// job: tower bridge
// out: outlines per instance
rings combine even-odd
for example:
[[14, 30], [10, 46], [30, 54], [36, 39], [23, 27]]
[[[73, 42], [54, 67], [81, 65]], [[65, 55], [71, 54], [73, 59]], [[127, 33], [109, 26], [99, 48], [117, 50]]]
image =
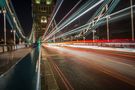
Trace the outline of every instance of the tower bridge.
[[[135, 90], [135, 39], [134, 23], [135, 21], [135, 0], [31, 0], [29, 4], [28, 3], [28, 0], [24, 0], [24, 3], [22, 3], [12, 0], [0, 0], [0, 90], [92, 90]], [[33, 27], [29, 30], [30, 34], [25, 34], [29, 32], [22, 27], [26, 27], [21, 23], [22, 16], [18, 15], [17, 11], [24, 10], [22, 13], [28, 8], [32, 8], [31, 9], [30, 13], [32, 20], [31, 26]], [[29, 21], [27, 17], [23, 19], [27, 25]], [[23, 5], [17, 9], [15, 5]], [[28, 4], [26, 8], [24, 4]], [[21, 14], [24, 15], [28, 14]]]

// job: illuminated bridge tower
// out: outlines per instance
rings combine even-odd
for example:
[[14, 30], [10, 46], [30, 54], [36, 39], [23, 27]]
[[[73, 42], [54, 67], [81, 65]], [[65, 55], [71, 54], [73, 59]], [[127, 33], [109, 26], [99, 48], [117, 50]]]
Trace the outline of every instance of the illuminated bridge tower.
[[54, 8], [54, 2], [55, 4], [54, 0], [32, 0], [32, 10], [33, 20], [33, 24], [35, 24], [35, 28], [34, 31], [35, 33], [34, 34], [36, 39], [40, 38], [44, 33], [47, 27], [45, 26], [47, 26], [49, 21], [50, 21], [50, 17], [52, 12]]

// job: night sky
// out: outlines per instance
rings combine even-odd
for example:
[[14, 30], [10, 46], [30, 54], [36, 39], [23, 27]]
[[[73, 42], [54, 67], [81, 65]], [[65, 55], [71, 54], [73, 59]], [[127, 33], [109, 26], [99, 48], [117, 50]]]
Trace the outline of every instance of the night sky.
[[[23, 28], [26, 35], [26, 36], [29, 35], [32, 27], [32, 13], [31, 0], [12, 0], [15, 10], [19, 20], [20, 20], [20, 22]], [[56, 16], [56, 20], [59, 21], [63, 18], [61, 17], [64, 17], [67, 12], [80, 0], [64, 0], [64, 1], [57, 15]], [[86, 1], [88, 0], [84, 0]]]
[[[23, 29], [26, 36], [29, 36], [30, 33], [32, 28], [32, 20], [33, 22], [32, 17], [32, 8], [31, 4], [32, 0], [11, 0], [13, 4], [15, 11], [16, 11], [16, 15], [17, 15], [21, 25]], [[56, 20], [59, 22], [62, 18], [63, 17], [64, 17], [67, 12], [80, 0], [64, 0], [64, 1], [57, 15], [56, 16]], [[0, 31], [0, 38], [3, 38], [3, 16], [4, 15], [0, 14], [0, 24], [1, 22]], [[11, 29], [9, 25], [8, 25], [7, 26], [7, 33], [11, 34], [10, 33], [10, 29]], [[7, 35], [10, 36], [12, 35]], [[88, 0], [84, 0], [86, 1]], [[8, 21], [7, 23], [8, 24]]]
[[[26, 36], [28, 36], [30, 34], [32, 27], [32, 13], [31, 0], [12, 0], [16, 13], [20, 22], [20, 24], [21, 24]], [[55, 18], [58, 23], [72, 7], [80, 0], [64, 0], [64, 1], [59, 11], [56, 16], [56, 18]], [[122, 8], [124, 7], [125, 8], [124, 4], [125, 6], [127, 3], [127, 6], [125, 7], [129, 6], [128, 2], [130, 1], [126, 0], [123, 0], [121, 4], [117, 6], [120, 6], [116, 8], [123, 9]], [[1, 23], [0, 30], [0, 36], [2, 36], [3, 32], [2, 33], [3, 29], [3, 25]], [[4, 16], [0, 15], [0, 23], [4, 22], [3, 21], [3, 17]], [[88, 18], [85, 15], [83, 19], [83, 16], [81, 20], [80, 18], [80, 23], [82, 19], [83, 22], [84, 20]], [[87, 1], [88, 0], [82, 0], [83, 2], [81, 4]], [[89, 17], [91, 12], [87, 13], [89, 14], [88, 17]], [[110, 27], [114, 27], [113, 25]], [[115, 10], [117, 11], [119, 9]], [[115, 30], [118, 31], [118, 29]], [[135, 2], [133, 2], [134, 3], [135, 5]], [[119, 25], [118, 23], [117, 25]], [[130, 25], [129, 26], [130, 28]], [[8, 27], [7, 28], [8, 30]]]
[[29, 36], [32, 26], [32, 10], [31, 12], [32, 9], [31, 4], [31, 0], [12, 0], [12, 2], [14, 6], [16, 13], [21, 24], [23, 29], [24, 29], [24, 31], [27, 37], [28, 34]]

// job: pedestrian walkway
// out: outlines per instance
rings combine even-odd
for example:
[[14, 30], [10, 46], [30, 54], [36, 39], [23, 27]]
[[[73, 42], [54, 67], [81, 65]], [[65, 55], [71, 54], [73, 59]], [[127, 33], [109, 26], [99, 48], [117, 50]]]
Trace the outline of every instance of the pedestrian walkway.
[[11, 69], [11, 65], [12, 66], [20, 59], [28, 54], [32, 49], [30, 48], [23, 48], [21, 49], [20, 49], [13, 51], [2, 53], [0, 53], [0, 75], [7, 71], [10, 67]]
[[[20, 54], [21, 52], [22, 58], [17, 61], [10, 69], [0, 76], [0, 90], [36, 90], [35, 87], [36, 89], [36, 84], [37, 80], [36, 77], [37, 79], [36, 64], [38, 59], [38, 55], [39, 53], [37, 48], [33, 48], [32, 51], [31, 49], [29, 54], [28, 51], [30, 51], [27, 49], [29, 48], [25, 49], [21, 51], [19, 52]], [[27, 51], [27, 53], [24, 53], [27, 55], [22, 56], [24, 55], [22, 55], [23, 53], [22, 52], [22, 51], [25, 52]]]

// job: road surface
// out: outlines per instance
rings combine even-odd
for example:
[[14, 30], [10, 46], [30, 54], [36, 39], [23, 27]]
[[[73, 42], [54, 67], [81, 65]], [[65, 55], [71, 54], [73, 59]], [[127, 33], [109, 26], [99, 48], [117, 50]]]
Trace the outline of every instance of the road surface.
[[48, 46], [44, 46], [45, 55], [53, 70], [54, 75], [58, 85], [61, 90], [135, 90], [135, 53], [118, 52], [114, 51], [97, 50], [91, 49], [85, 49], [66, 47]]

